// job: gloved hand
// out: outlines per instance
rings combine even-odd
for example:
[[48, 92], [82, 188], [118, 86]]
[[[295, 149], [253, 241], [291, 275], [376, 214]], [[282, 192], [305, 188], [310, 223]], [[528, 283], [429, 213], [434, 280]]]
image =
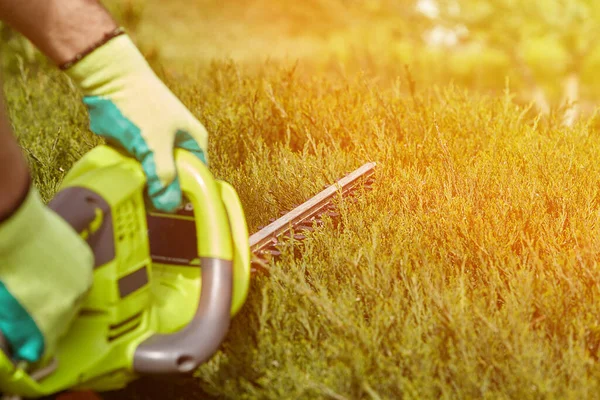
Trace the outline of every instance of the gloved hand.
[[0, 329], [8, 343], [13, 357], [33, 363], [52, 356], [59, 340], [68, 330], [92, 284], [93, 276], [94, 256], [86, 242], [61, 218], [42, 202], [35, 188], [31, 186], [24, 201], [14, 213], [0, 223]]
[[208, 136], [206, 129], [160, 80], [154, 73], [142, 55], [127, 35], [123, 34], [110, 40], [84, 57], [65, 71], [82, 90], [84, 95], [83, 101], [89, 110], [91, 131], [106, 138], [109, 143], [123, 148], [140, 162], [147, 177], [148, 194], [155, 208], [164, 211], [174, 211], [181, 202], [181, 191], [174, 161], [174, 147], [186, 149], [194, 154], [205, 163], [208, 163], [206, 151]]

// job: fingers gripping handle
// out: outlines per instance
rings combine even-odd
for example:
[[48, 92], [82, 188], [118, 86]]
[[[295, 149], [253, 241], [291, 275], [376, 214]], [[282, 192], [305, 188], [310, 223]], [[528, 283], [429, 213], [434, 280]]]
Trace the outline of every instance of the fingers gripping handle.
[[139, 345], [135, 352], [133, 367], [138, 374], [162, 374], [190, 372], [209, 359], [219, 347], [229, 329], [233, 279], [233, 251], [226, 212], [218, 193], [218, 188], [214, 179], [204, 164], [190, 153], [177, 149], [176, 154], [176, 162], [182, 190], [193, 204], [198, 242], [198, 253], [201, 259], [202, 287], [198, 307], [193, 320], [184, 328], [178, 332], [166, 335], [154, 335]]

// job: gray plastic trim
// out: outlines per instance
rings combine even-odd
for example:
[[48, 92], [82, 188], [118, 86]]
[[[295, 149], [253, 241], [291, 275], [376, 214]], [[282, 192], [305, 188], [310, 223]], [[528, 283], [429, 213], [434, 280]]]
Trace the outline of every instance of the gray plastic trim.
[[118, 286], [120, 297], [123, 298], [147, 285], [149, 282], [147, 266], [143, 266], [143, 267], [123, 277], [118, 280]]
[[99, 209], [103, 212], [103, 222], [96, 232], [88, 236], [87, 241], [94, 253], [95, 259], [95, 268], [103, 265], [114, 259], [115, 255], [115, 248], [111, 208], [107, 202], [98, 194], [89, 189], [81, 187], [67, 187], [57, 193], [55, 197], [49, 202], [48, 206], [64, 219], [79, 233], [84, 231], [96, 217], [96, 210]]
[[210, 359], [220, 346], [229, 329], [233, 279], [233, 261], [211, 258], [201, 258], [202, 276], [202, 285], [198, 308], [192, 321], [185, 327], [176, 333], [164, 335], [154, 335], [140, 344], [134, 354], [133, 368], [136, 373], [145, 374], [175, 374], [192, 372], [201, 364]]

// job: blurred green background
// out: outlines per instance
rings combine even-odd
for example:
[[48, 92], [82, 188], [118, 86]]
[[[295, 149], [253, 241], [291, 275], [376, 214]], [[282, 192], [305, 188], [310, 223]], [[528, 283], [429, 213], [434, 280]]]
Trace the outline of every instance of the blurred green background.
[[[508, 87], [517, 94], [517, 101], [535, 105], [534, 110], [543, 114], [560, 113], [566, 125], [572, 125], [578, 116], [593, 114], [600, 91], [599, 69], [600, 2], [589, 0], [533, 0], [525, 2], [510, 0], [312, 0], [298, 2], [267, 0], [235, 0], [224, 2], [213, 0], [105, 0], [104, 3], [129, 31], [150, 61], [169, 71], [182, 72], [216, 60], [231, 59], [250, 67], [266, 60], [286, 60], [317, 68], [321, 74], [324, 67], [337, 72], [372, 74], [380, 81], [394, 79], [408, 68], [415, 82], [422, 86], [451, 83], [487, 93], [500, 93]], [[12, 49], [22, 49], [22, 41], [16, 38], [2, 43]], [[35, 50], [20, 50], [30, 57]]]

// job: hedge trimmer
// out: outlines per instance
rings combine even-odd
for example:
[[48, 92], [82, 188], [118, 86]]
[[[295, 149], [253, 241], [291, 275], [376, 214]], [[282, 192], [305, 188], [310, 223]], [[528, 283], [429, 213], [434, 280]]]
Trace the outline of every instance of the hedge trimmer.
[[225, 182], [214, 178], [204, 164], [183, 150], [176, 150], [176, 163], [185, 200], [178, 212], [170, 214], [152, 211], [145, 199], [145, 174], [134, 159], [108, 146], [98, 146], [84, 156], [67, 174], [60, 190], [49, 205], [86, 239], [95, 255], [94, 282], [81, 310], [66, 336], [61, 340], [54, 359], [42, 365], [14, 362], [9, 346], [0, 338], [0, 392], [10, 399], [43, 397], [66, 391], [90, 390], [98, 392], [121, 389], [142, 375], [174, 375], [190, 373], [213, 356], [226, 336], [231, 319], [239, 311], [247, 296], [252, 271], [259, 272], [261, 263], [279, 255], [278, 247], [293, 235], [295, 240], [302, 240], [306, 230], [315, 229], [324, 214], [335, 217], [335, 195], [350, 196], [359, 185], [370, 186], [375, 163], [366, 164], [250, 236], [241, 204], [235, 189]]

